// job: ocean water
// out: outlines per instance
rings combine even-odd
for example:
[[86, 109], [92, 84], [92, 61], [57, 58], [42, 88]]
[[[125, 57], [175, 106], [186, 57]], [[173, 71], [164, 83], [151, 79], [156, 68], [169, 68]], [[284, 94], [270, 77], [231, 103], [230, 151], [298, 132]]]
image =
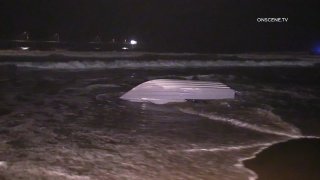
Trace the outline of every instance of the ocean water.
[[[320, 74], [319, 57], [301, 53], [271, 54], [193, 54], [133, 52], [124, 53], [110, 52], [40, 52], [2, 51], [0, 55], [0, 64], [14, 64], [17, 68], [15, 80], [0, 81], [0, 177], [5, 179], [177, 179], [244, 180], [256, 178], [256, 174], [242, 165], [242, 160], [254, 157], [256, 153], [273, 144], [296, 138], [320, 136]], [[163, 78], [170, 79], [216, 81], [224, 83], [237, 91], [236, 98], [231, 100], [190, 101], [183, 103], [173, 103], [162, 105], [147, 103], [136, 103], [118, 99], [121, 95], [143, 82], [150, 80]]]

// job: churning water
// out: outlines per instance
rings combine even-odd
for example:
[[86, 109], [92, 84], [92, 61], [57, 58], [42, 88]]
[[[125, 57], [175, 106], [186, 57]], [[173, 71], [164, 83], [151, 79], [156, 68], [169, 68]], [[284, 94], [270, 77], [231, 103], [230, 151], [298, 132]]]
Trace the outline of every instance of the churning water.
[[[138, 54], [124, 54], [86, 55], [73, 53], [71, 57], [64, 54], [57, 56], [14, 55], [1, 57], [1, 64], [13, 64], [17, 66], [17, 77], [13, 82], [1, 81], [0, 112], [0, 177], [7, 179], [112, 179], [201, 179], [238, 180], [254, 178], [256, 174], [242, 166], [242, 160], [253, 156], [262, 149], [275, 143], [301, 137], [320, 135], [319, 112], [320, 108], [319, 85], [317, 81], [319, 77], [319, 59], [305, 55], [288, 54], [284, 55], [253, 54], [239, 55], [214, 55], [204, 57], [196, 54], [155, 54], [146, 56], [142, 53]], [[237, 91], [236, 100], [196, 101], [158, 105], [147, 103], [136, 103], [120, 100], [120, 96], [135, 86], [145, 81], [159, 78], [174, 79], [186, 79], [223, 82]]]

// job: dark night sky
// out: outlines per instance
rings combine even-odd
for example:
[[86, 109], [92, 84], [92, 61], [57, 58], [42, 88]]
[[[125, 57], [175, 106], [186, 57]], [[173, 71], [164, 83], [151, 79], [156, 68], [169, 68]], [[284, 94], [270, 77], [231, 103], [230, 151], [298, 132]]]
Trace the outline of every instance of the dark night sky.
[[[320, 41], [320, 11], [317, 4], [317, 0], [312, 1], [302, 0], [212, 0], [86, 0], [0, 0], [0, 39], [10, 39], [24, 31], [29, 31], [33, 39], [46, 39], [54, 33], [59, 32], [62, 39], [70, 41], [87, 41], [99, 34], [106, 40], [116, 37], [120, 38], [129, 37], [136, 38], [144, 42], [149, 46], [158, 49], [164, 48], [170, 50], [201, 51], [264, 51], [305, 50], [311, 47], [313, 43]], [[289, 23], [257, 23], [257, 17], [289, 17]]]

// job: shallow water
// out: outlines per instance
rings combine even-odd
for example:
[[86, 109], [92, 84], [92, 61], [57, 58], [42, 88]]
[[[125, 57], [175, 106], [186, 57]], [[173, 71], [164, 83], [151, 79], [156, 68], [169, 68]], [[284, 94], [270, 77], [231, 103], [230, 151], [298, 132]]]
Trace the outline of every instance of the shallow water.
[[[194, 66], [194, 61], [184, 60], [177, 65], [175, 61], [166, 60], [167, 65], [159, 66], [152, 61], [148, 64], [148, 60], [141, 62], [134, 60], [135, 67], [128, 66], [130, 58], [125, 60], [104, 60], [105, 66], [98, 68], [91, 66], [92, 59], [82, 63], [81, 68], [57, 68], [55, 61], [42, 56], [46, 68], [28, 60], [16, 62], [12, 56], [4, 61], [18, 65], [17, 80], [13, 82], [1, 82], [0, 151], [0, 175], [5, 179], [172, 179], [201, 179], [240, 180], [254, 177], [254, 173], [243, 167], [240, 160], [250, 157], [262, 148], [284, 140], [306, 136], [320, 136], [320, 123], [318, 119], [320, 110], [319, 87], [319, 66], [315, 66], [316, 59], [296, 62], [285, 59], [281, 60], [277, 59], [250, 64], [237, 59], [237, 66], [226, 59], [224, 66], [215, 66], [221, 62], [210, 59], [195, 61], [200, 66]], [[193, 101], [161, 105], [146, 103], [136, 103], [120, 100], [120, 96], [135, 86], [145, 81], [160, 78], [204, 80], [223, 82], [238, 92], [235, 100], [204, 101]], [[120, 64], [124, 66], [110, 69], [110, 64]], [[28, 64], [33, 66], [22, 66]]]

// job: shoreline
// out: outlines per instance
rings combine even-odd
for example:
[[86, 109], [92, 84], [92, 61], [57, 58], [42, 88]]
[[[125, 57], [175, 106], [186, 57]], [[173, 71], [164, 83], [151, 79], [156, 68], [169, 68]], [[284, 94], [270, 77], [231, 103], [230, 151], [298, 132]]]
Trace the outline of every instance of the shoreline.
[[248, 179], [267, 180], [273, 179], [280, 180], [298, 180], [302, 179], [315, 180], [320, 178], [320, 172], [315, 169], [320, 169], [320, 154], [316, 152], [320, 152], [320, 138], [316, 137], [304, 137], [296, 139], [291, 139], [272, 144], [272, 145], [267, 147], [263, 147], [258, 151], [251, 157], [244, 159], [240, 160], [243, 166], [256, 175], [255, 177], [251, 177]]

